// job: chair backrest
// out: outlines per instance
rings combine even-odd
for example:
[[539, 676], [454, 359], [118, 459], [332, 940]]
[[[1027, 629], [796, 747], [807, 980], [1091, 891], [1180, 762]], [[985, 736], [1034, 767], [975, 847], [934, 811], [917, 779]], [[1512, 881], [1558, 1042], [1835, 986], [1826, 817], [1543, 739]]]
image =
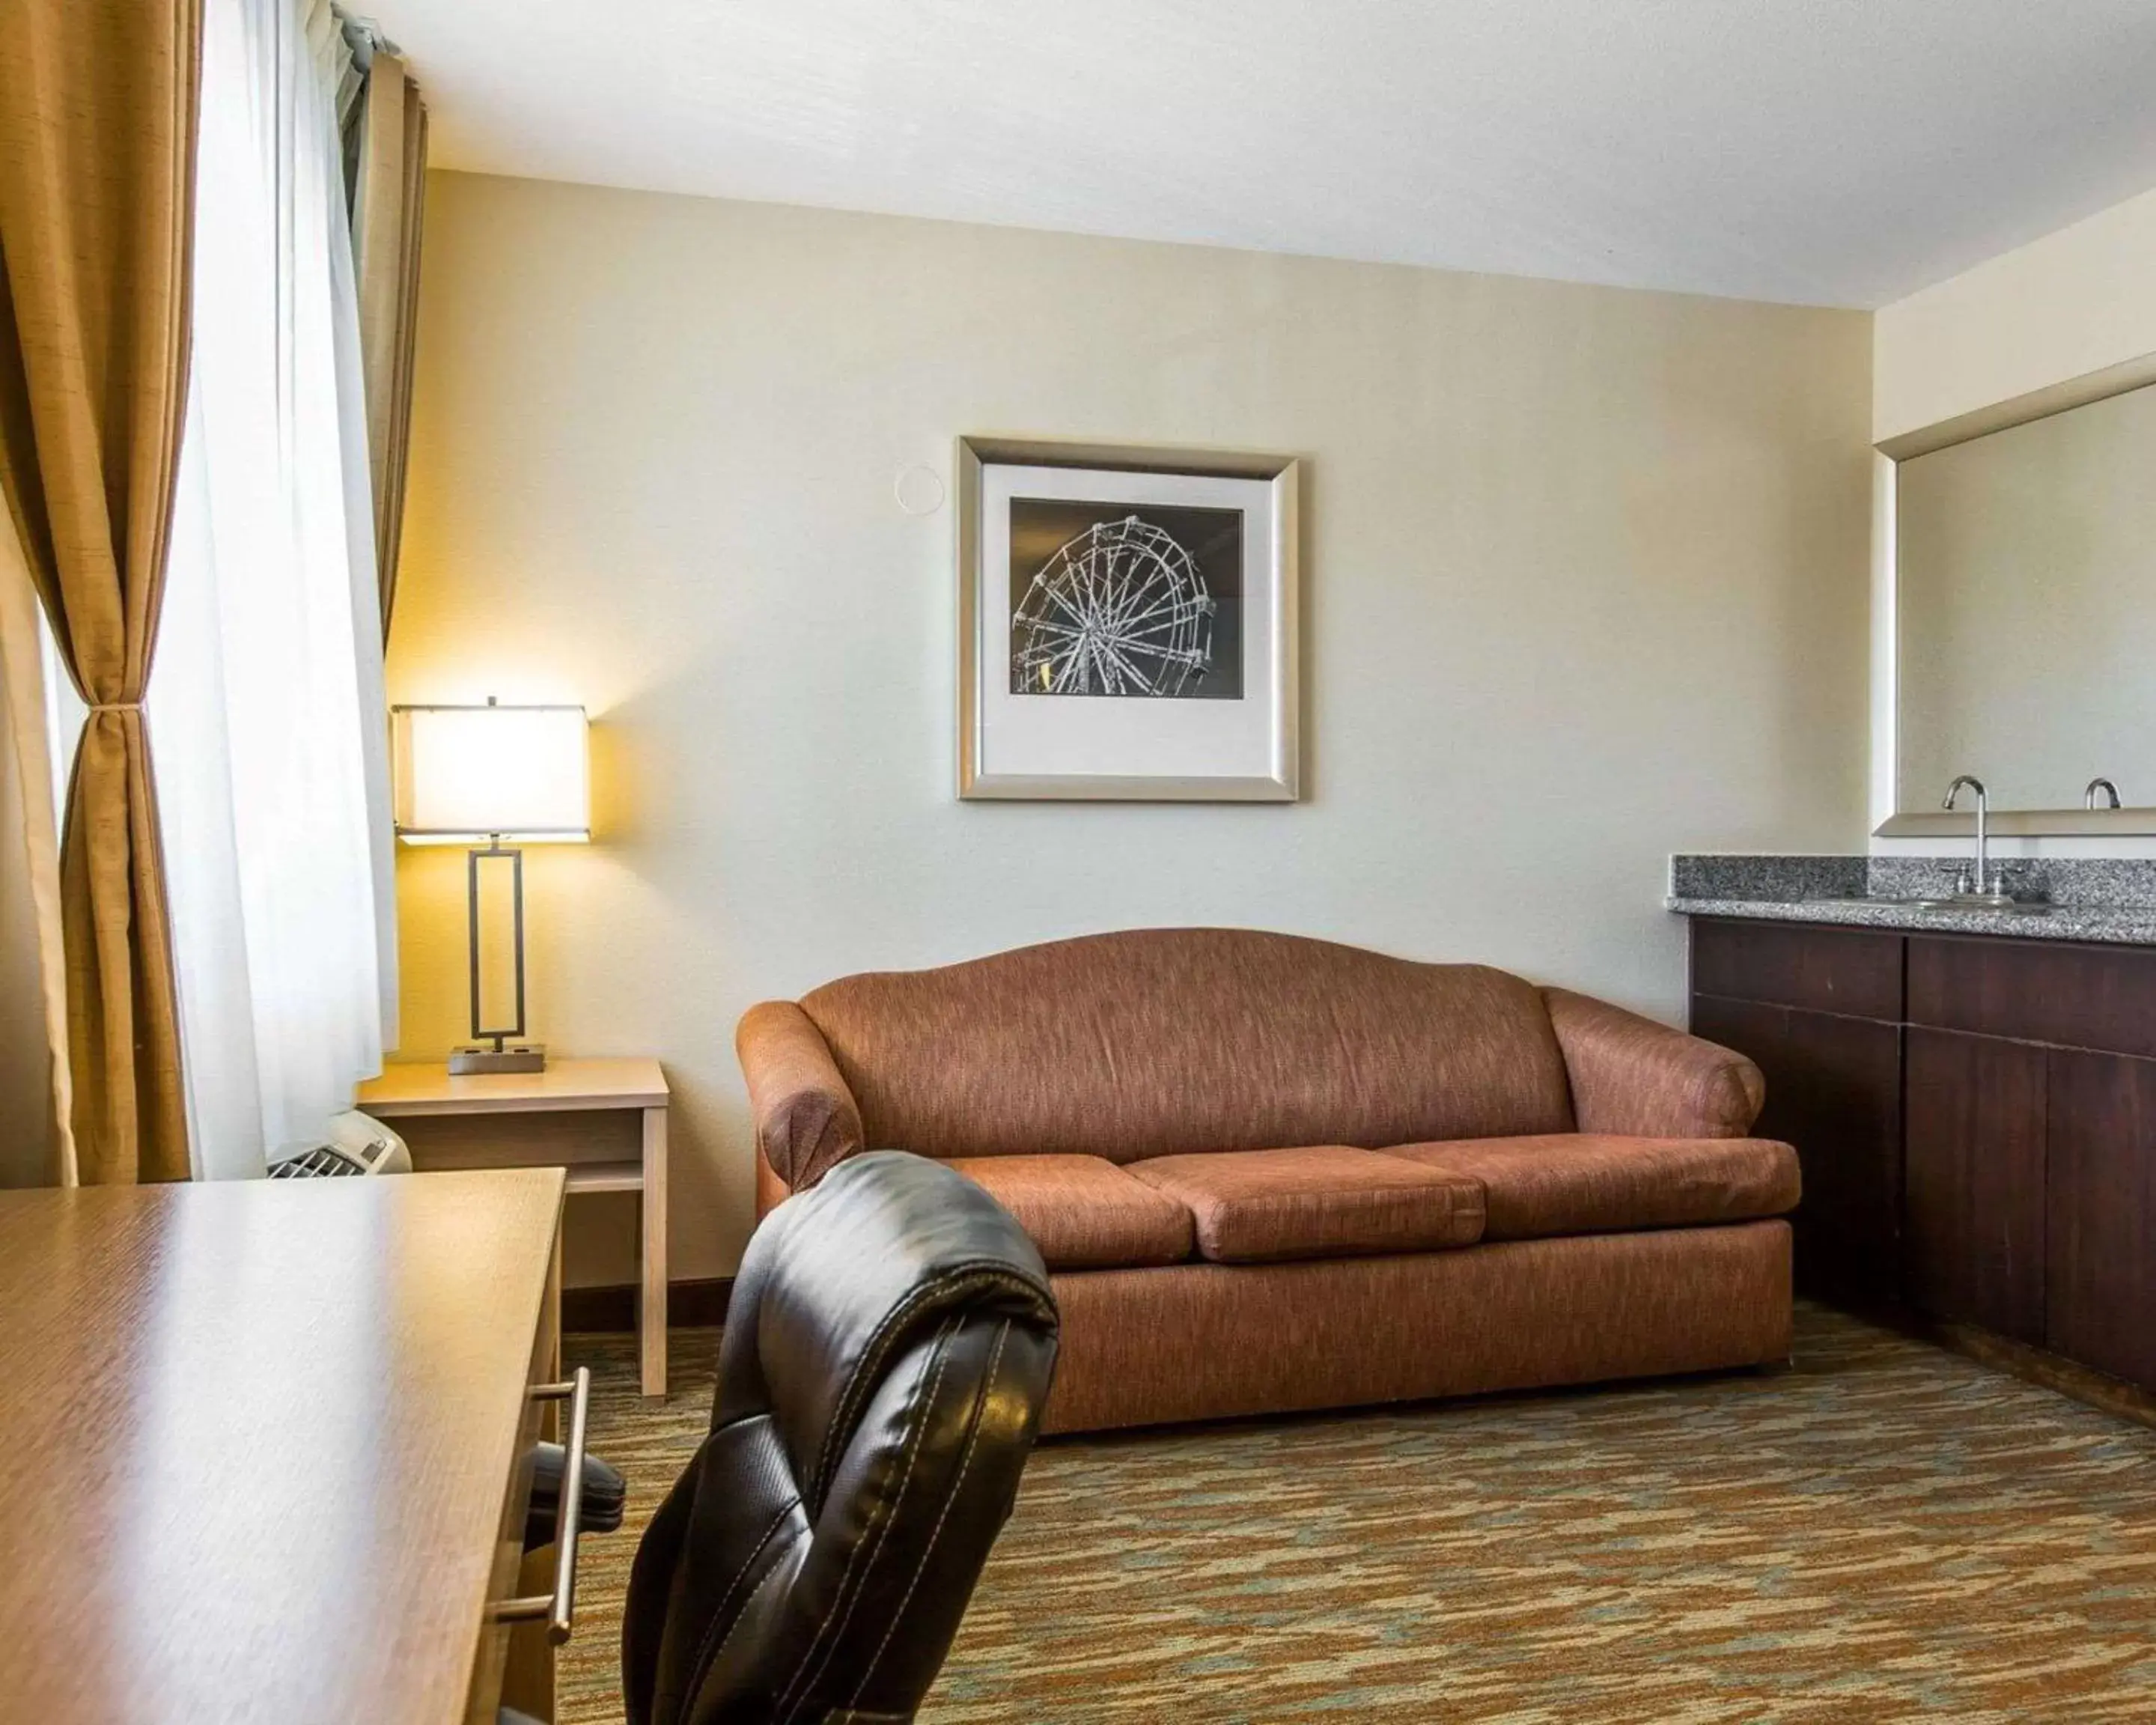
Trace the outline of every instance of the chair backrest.
[[824, 1038], [860, 1109], [866, 1142], [942, 1158], [1032, 1152], [1091, 1154], [1121, 1163], [1163, 1154], [1341, 1143], [1377, 1148], [1416, 1141], [1561, 1132], [1573, 1128], [1567, 1067], [1540, 991], [1523, 979], [1484, 965], [1420, 963], [1328, 942], [1252, 930], [1185, 928], [1122, 932], [1052, 942], [926, 971], [858, 974], [816, 988], [798, 1003]]
[[773, 1212], [750, 1242], [728, 1312], [711, 1434], [648, 1527], [633, 1567], [624, 1628], [624, 1682], [629, 1725], [781, 1725], [910, 1719], [935, 1677], [1014, 1495], [1050, 1386], [1057, 1348], [1057, 1316], [1041, 1258], [1020, 1229], [979, 1187], [934, 1163], [899, 1152], [856, 1157]]

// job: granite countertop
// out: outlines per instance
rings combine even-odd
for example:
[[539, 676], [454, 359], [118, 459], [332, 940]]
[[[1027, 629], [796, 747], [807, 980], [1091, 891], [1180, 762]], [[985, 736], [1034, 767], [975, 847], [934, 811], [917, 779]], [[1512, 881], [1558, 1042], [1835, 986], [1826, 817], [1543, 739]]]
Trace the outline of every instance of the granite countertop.
[[1881, 900], [1948, 894], [1963, 858], [1691, 855], [1673, 856], [1667, 907], [1677, 914], [2042, 940], [2156, 945], [2156, 860], [2052, 860], [2009, 861], [2005, 865], [2007, 891], [2032, 908], [2012, 911], [1933, 909]]

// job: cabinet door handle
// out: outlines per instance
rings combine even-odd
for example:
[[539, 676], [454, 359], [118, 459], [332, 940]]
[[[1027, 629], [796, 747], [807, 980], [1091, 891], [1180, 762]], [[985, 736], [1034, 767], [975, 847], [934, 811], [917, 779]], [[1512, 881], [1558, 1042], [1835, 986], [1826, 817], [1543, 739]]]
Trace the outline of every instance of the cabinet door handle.
[[591, 1384], [589, 1368], [578, 1367], [569, 1381], [533, 1385], [529, 1393], [533, 1400], [570, 1402], [570, 1409], [561, 1498], [557, 1507], [556, 1580], [552, 1594], [517, 1597], [497, 1602], [491, 1609], [491, 1616], [498, 1622], [546, 1621], [550, 1641], [557, 1645], [568, 1640], [572, 1631]]

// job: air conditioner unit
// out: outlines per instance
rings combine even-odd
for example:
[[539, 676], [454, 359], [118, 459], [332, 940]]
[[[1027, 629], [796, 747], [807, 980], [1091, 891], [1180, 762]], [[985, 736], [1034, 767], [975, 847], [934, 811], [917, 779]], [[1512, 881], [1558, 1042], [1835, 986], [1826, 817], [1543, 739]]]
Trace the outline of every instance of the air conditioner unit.
[[333, 1117], [328, 1123], [329, 1141], [325, 1145], [296, 1151], [270, 1164], [269, 1173], [271, 1178], [362, 1176], [411, 1172], [412, 1164], [408, 1149], [397, 1132], [359, 1111], [354, 1110]]

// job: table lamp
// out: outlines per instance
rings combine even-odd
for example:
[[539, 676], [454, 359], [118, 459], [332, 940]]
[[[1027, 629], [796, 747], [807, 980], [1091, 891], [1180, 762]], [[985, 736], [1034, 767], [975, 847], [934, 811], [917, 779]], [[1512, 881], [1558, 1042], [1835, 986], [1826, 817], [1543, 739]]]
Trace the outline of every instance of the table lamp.
[[[544, 1070], [544, 1046], [526, 1040], [522, 843], [588, 841], [589, 806], [586, 714], [578, 705], [501, 705], [490, 698], [485, 706], [413, 705], [393, 707], [396, 831], [407, 844], [468, 844], [468, 897], [471, 1044], [453, 1050], [449, 1069], [452, 1075]], [[481, 982], [481, 875], [506, 866], [510, 872], [514, 978], [514, 1022], [490, 1026], [485, 1022]]]

